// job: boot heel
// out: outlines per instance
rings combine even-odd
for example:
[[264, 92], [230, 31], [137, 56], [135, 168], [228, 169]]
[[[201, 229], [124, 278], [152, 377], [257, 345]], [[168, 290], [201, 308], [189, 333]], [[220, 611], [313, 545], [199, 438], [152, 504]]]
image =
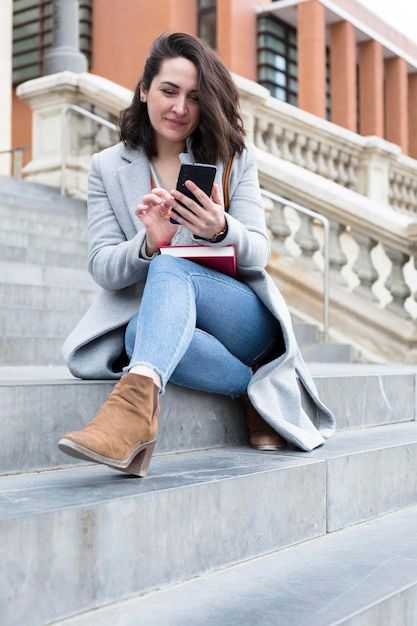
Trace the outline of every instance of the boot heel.
[[140, 477], [145, 477], [147, 474], [150, 462], [153, 452], [155, 446], [155, 442], [151, 442], [147, 447], [143, 449], [135, 456], [130, 465], [125, 468], [124, 471], [130, 474]]

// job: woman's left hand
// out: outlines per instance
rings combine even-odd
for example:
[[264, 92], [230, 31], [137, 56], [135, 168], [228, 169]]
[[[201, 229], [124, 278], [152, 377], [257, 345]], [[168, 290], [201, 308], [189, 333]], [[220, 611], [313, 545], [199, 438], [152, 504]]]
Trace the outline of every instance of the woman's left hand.
[[173, 203], [173, 207], [180, 215], [174, 214], [175, 219], [194, 234], [205, 239], [212, 239], [215, 234], [223, 230], [226, 224], [224, 208], [221, 203], [222, 201], [217, 183], [213, 185], [211, 199], [195, 184], [188, 179], [185, 184], [202, 205], [200, 205], [180, 192], [176, 190], [170, 192], [177, 202]]

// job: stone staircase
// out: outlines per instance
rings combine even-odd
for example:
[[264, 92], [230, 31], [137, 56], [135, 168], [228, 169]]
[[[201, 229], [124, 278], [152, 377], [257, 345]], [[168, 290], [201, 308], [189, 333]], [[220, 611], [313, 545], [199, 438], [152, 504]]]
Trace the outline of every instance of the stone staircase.
[[90, 302], [95, 289], [85, 270], [85, 206], [81, 202], [61, 198], [55, 190], [10, 179], [0, 179], [0, 293], [1, 301], [0, 434], [0, 626], [40, 626], [55, 624], [85, 626], [146, 625], [314, 626], [407, 626], [417, 624], [417, 467], [416, 366], [352, 364], [347, 348], [316, 347], [312, 325], [296, 325], [296, 332], [321, 395], [336, 415], [338, 432], [326, 445], [308, 454], [289, 448], [277, 453], [260, 453], [248, 448], [241, 401], [169, 386], [161, 402], [159, 438], [147, 479], [139, 479], [69, 458], [57, 450], [57, 439], [69, 429], [81, 427], [93, 417], [115, 383], [107, 381], [83, 381], [70, 377], [59, 356], [63, 339]]
[[69, 329], [75, 325], [91, 301], [96, 288], [94, 282], [85, 270], [87, 249], [85, 221], [86, 217], [85, 203], [60, 196], [56, 189], [0, 176], [0, 305], [1, 309], [0, 328], [0, 363], [10, 365], [63, 364], [60, 353], [63, 341]]

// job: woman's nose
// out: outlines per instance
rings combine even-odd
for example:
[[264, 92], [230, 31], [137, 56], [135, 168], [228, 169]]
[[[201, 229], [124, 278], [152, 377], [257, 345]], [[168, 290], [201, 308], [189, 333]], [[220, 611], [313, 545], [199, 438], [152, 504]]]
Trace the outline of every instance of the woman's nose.
[[187, 106], [187, 102], [185, 97], [178, 97], [173, 104], [173, 109], [176, 113], [180, 115], [185, 113], [186, 111]]

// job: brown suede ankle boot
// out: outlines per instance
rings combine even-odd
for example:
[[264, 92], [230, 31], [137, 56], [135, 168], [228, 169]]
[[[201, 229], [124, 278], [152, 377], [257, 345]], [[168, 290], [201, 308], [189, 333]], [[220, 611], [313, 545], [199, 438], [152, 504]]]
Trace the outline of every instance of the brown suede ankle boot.
[[128, 373], [123, 375], [94, 419], [82, 430], [67, 433], [58, 443], [60, 449], [71, 456], [107, 465], [112, 468], [138, 476], [146, 476], [156, 439], [158, 426], [157, 421], [157, 415], [159, 411], [159, 390], [151, 378], [136, 374]]
[[286, 446], [287, 442], [260, 416], [252, 405], [247, 394], [242, 394], [241, 396], [242, 402], [246, 409], [246, 419], [249, 432], [249, 440], [252, 447], [261, 451], [274, 451], [282, 448]]

